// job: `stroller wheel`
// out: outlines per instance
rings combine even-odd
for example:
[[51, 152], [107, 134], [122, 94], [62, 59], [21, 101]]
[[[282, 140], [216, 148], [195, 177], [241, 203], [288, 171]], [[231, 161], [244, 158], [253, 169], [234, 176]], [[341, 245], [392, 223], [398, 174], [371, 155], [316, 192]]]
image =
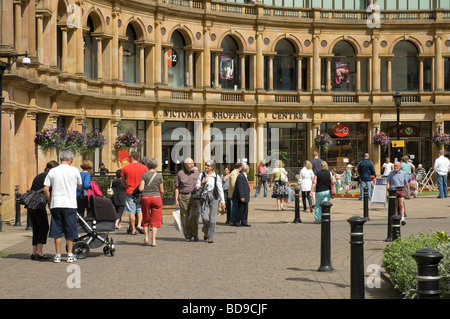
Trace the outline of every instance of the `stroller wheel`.
[[106, 255], [111, 254], [109, 255], [114, 256], [115, 249], [113, 241], [113, 239], [112, 238], [109, 242], [103, 249], [104, 254]]
[[86, 242], [82, 241], [78, 241], [74, 243], [73, 248], [73, 252], [76, 256], [78, 259], [82, 259], [88, 256], [90, 251], [89, 245]]

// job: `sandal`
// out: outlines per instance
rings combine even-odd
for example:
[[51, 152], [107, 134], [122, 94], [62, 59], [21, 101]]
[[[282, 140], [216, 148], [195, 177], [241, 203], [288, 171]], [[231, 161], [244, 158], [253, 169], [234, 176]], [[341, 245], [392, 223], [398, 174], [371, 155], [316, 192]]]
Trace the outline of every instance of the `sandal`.
[[136, 228], [140, 234], [144, 234], [144, 230], [143, 227], [136, 227]]

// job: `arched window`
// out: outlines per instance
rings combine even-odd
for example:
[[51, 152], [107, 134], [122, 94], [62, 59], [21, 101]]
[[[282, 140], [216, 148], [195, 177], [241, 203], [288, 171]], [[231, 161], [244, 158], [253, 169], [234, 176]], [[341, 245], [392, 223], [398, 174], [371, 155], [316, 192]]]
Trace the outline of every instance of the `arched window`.
[[221, 47], [222, 51], [219, 56], [219, 64], [218, 68], [219, 72], [219, 83], [223, 89], [232, 89], [236, 86], [240, 89], [240, 65], [239, 58], [237, 53], [238, 49], [238, 46], [235, 40], [230, 36], [226, 36], [221, 43]]
[[282, 39], [276, 44], [275, 49], [277, 53], [274, 58], [273, 63], [273, 89], [276, 91], [295, 91], [297, 87], [297, 67], [296, 58], [294, 57], [295, 49], [293, 45], [287, 39]]
[[179, 31], [175, 31], [172, 35], [170, 42], [172, 46], [167, 55], [168, 77], [168, 85], [172, 87], [176, 87], [178, 88], [188, 86], [189, 82], [188, 76], [188, 72], [189, 72], [186, 53], [184, 49], [185, 45], [184, 39], [182, 35]]
[[418, 51], [416, 46], [409, 41], [401, 41], [396, 44], [393, 50], [394, 56], [392, 60], [392, 91], [419, 91], [419, 62], [417, 57]]
[[93, 80], [97, 80], [97, 75], [98, 77], [97, 70], [97, 40], [91, 35], [94, 31], [94, 26], [91, 17], [88, 17], [87, 24], [88, 29], [84, 34], [84, 75], [88, 78]]
[[352, 45], [348, 42], [343, 40], [336, 43], [332, 51], [334, 55], [331, 62], [331, 76], [332, 90], [335, 91], [353, 92], [356, 91], [356, 70], [355, 51]]
[[127, 25], [126, 34], [127, 39], [124, 41], [122, 49], [123, 65], [123, 82], [130, 84], [138, 84], [140, 81], [140, 65], [137, 47], [135, 43], [137, 39], [135, 30], [131, 25]]

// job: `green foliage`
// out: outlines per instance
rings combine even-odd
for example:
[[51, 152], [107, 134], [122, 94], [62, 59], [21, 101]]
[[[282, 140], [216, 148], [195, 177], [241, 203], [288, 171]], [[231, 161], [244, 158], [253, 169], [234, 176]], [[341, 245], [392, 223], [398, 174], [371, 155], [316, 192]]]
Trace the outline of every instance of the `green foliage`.
[[111, 182], [115, 177], [116, 176], [93, 176], [91, 173], [91, 180], [97, 182], [98, 185], [100, 190], [101, 190], [103, 196], [101, 197], [106, 197], [107, 188], [110, 186]]
[[254, 181], [255, 179], [255, 171], [253, 167], [254, 166], [250, 166], [249, 168], [249, 172], [247, 176], [248, 181]]
[[416, 251], [426, 248], [430, 248], [438, 251], [445, 256], [441, 261], [439, 267], [439, 273], [441, 277], [440, 286], [443, 298], [450, 297], [450, 240], [448, 235], [444, 232], [437, 231], [435, 234], [420, 234], [416, 237], [412, 236], [404, 239], [398, 239], [386, 246], [383, 252], [382, 265], [390, 276], [392, 282], [395, 288], [402, 292], [406, 298], [415, 298], [416, 294], [415, 290], [417, 285], [415, 277], [417, 273], [417, 265], [412, 256]]
[[164, 194], [164, 197], [169, 198], [173, 197], [174, 196], [175, 188], [175, 184], [176, 176], [163, 175]]

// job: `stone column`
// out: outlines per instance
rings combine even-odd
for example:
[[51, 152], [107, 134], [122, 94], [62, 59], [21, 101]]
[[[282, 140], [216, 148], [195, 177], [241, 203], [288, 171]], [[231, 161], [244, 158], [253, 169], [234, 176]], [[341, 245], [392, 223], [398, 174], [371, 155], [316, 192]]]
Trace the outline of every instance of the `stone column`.
[[331, 58], [327, 58], [326, 60], [327, 64], [327, 79], [326, 88], [327, 92], [331, 92], [331, 60], [332, 60]]
[[118, 48], [117, 52], [118, 56], [118, 74], [118, 79], [121, 83], [123, 80], [123, 44], [122, 40], [119, 40], [118, 43]]
[[207, 27], [204, 27], [203, 36], [204, 43], [203, 60], [203, 88], [207, 88], [211, 87], [211, 66], [210, 35], [211, 35], [210, 31], [211, 31], [209, 26], [205, 26]]
[[214, 83], [214, 88], [218, 89], [221, 88], [220, 82], [219, 79], [219, 60], [220, 52], [215, 52], [215, 69], [214, 76], [215, 74]]
[[121, 52], [119, 49], [119, 29], [118, 25], [119, 17], [119, 13], [115, 11], [113, 11], [112, 16], [112, 32], [111, 53], [112, 51], [111, 58], [111, 79], [116, 82], [119, 78], [119, 57], [121, 57]]
[[161, 168], [163, 164], [162, 161], [162, 123], [165, 121], [159, 120], [154, 120], [153, 123], [153, 131], [154, 157], [156, 160], [160, 165]]
[[444, 87], [443, 82], [444, 82], [443, 69], [444, 69], [442, 53], [442, 35], [435, 35], [435, 91], [444, 91]]
[[298, 92], [302, 92], [302, 57], [297, 57], [297, 90]]
[[241, 90], [243, 90], [244, 91], [246, 86], [245, 71], [245, 66], [246, 68], [245, 61], [245, 55], [241, 55], [240, 57], [241, 63]]
[[69, 71], [67, 70], [68, 52], [68, 45], [67, 41], [68, 41], [67, 33], [67, 29], [66, 27], [62, 27], [61, 30], [62, 34], [62, 38], [61, 40], [62, 44], [61, 61], [61, 71], [65, 73], [65, 72]]
[[256, 90], [263, 90], [264, 88], [264, 66], [263, 45], [263, 36], [262, 32], [257, 32], [256, 35], [256, 71], [255, 69], [256, 75]]
[[424, 59], [420, 57], [419, 60], [419, 92], [423, 92], [424, 88]]
[[359, 93], [361, 92], [361, 62], [360, 58], [357, 57], [356, 60], [356, 92]]
[[273, 61], [274, 57], [273, 56], [269, 56], [268, 58], [269, 62], [268, 60], [269, 67], [268, 69], [269, 83], [269, 91], [273, 91]]
[[169, 47], [165, 47], [164, 50], [164, 83], [163, 81], [164, 86], [168, 86], [168, 67], [169, 69], [168, 62], [168, 52], [170, 48]]
[[37, 46], [37, 55], [39, 63], [43, 64], [44, 60], [44, 54], [43, 35], [43, 15], [37, 13], [36, 18], [36, 26]]
[[379, 50], [379, 41], [378, 36], [373, 35], [372, 38], [372, 91], [375, 92], [380, 92], [380, 71]]
[[392, 58], [389, 57], [387, 60], [387, 90], [388, 92], [392, 92], [392, 69], [391, 65], [392, 61]]
[[162, 80], [161, 57], [162, 59], [161, 52], [162, 48], [161, 43], [161, 22], [159, 21], [155, 21], [155, 37], [154, 58], [154, 81], [155, 85], [161, 84]]
[[17, 53], [21, 53], [22, 51], [22, 15], [21, 11], [22, 11], [21, 1], [14, 1], [14, 46]]
[[138, 45], [139, 52], [140, 74], [140, 84], [143, 85], [145, 84], [145, 46], [143, 45]]
[[193, 88], [194, 86], [193, 68], [194, 64], [193, 62], [193, 58], [194, 52], [191, 50], [189, 50], [188, 53], [188, 65], [189, 79], [188, 84], [189, 88]]
[[316, 92], [321, 92], [321, 68], [320, 49], [319, 36], [317, 35], [313, 35], [313, 91]]
[[96, 37], [97, 45], [97, 79], [99, 80], [103, 79], [103, 58], [102, 60], [103, 55], [102, 42], [102, 38], [100, 37]]

